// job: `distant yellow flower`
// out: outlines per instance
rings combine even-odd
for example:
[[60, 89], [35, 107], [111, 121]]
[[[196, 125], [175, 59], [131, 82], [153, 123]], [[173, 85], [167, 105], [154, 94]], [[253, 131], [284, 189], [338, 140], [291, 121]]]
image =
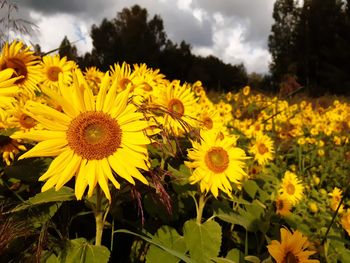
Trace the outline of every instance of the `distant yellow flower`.
[[6, 165], [10, 165], [15, 159], [15, 156], [21, 151], [25, 151], [26, 149], [27, 148], [18, 141], [13, 139], [12, 139], [9, 137], [2, 136], [2, 137], [0, 140], [0, 153], [2, 154], [3, 160], [6, 164]]
[[310, 202], [309, 204], [309, 208], [312, 213], [317, 213], [318, 211], [318, 207], [316, 203], [317, 202]]
[[[333, 193], [329, 193], [330, 198], [331, 196], [330, 206], [333, 211], [337, 211], [336, 210], [339, 205], [340, 201], [342, 198], [342, 192], [339, 188], [335, 187], [332, 192]], [[338, 211], [340, 213], [342, 213], [344, 209], [344, 205], [342, 203]]]
[[341, 220], [341, 224], [344, 229], [344, 231], [345, 229], [350, 237], [350, 209], [347, 209], [345, 213], [342, 215]]
[[322, 149], [318, 149], [317, 152], [318, 156], [322, 157], [323, 156], [325, 155], [325, 151]]
[[40, 70], [38, 65], [39, 61], [38, 57], [34, 55], [34, 51], [31, 51], [29, 47], [25, 47], [23, 43], [14, 41], [10, 46], [7, 42], [2, 50], [0, 57], [0, 70], [2, 70], [10, 68], [14, 70], [13, 77], [22, 76], [14, 82], [25, 91], [29, 95], [33, 96], [35, 91], [39, 90], [37, 85], [41, 79]]
[[300, 263], [319, 263], [319, 260], [313, 259], [309, 259], [310, 256], [316, 253], [316, 251], [309, 250], [309, 243], [307, 237], [303, 236], [303, 234], [297, 230], [292, 232], [285, 228], [281, 228], [280, 231], [281, 237], [281, 241], [273, 240], [271, 242], [267, 247], [270, 254], [274, 259], [278, 263], [287, 263], [291, 262]]
[[245, 153], [242, 149], [232, 146], [236, 139], [226, 136], [223, 138], [218, 138], [218, 132], [207, 132], [201, 131], [200, 135], [202, 139], [200, 142], [192, 141], [193, 149], [188, 151], [188, 156], [191, 161], [184, 163], [190, 168], [195, 168], [189, 179], [190, 183], [193, 184], [199, 182], [201, 191], [203, 192], [207, 192], [211, 191], [214, 196], [217, 197], [219, 189], [231, 196], [232, 189], [231, 182], [240, 185], [242, 181], [247, 175], [243, 169], [245, 166], [244, 160], [247, 159]]
[[283, 180], [282, 178], [282, 183], [280, 187], [279, 194], [280, 194], [282, 198], [284, 198], [288, 200], [293, 204], [291, 205], [295, 205], [302, 199], [303, 195], [303, 190], [304, 188], [301, 182], [294, 173], [290, 172], [291, 171], [286, 171]]
[[256, 160], [260, 165], [264, 165], [268, 163], [270, 161], [274, 159], [274, 149], [273, 142], [270, 137], [261, 133], [258, 133], [255, 138], [254, 144], [251, 146], [250, 150], [254, 155], [254, 160]]
[[290, 201], [280, 196], [276, 198], [276, 214], [278, 214], [284, 217], [285, 216], [287, 216], [291, 214], [292, 205]]
[[185, 84], [181, 86], [179, 81], [174, 81], [166, 86], [164, 90], [161, 91], [155, 103], [166, 110], [160, 119], [160, 122], [167, 131], [176, 136], [180, 136], [187, 132], [192, 128], [198, 126], [198, 122], [196, 119], [197, 114], [196, 109], [196, 99], [189, 85]]
[[17, 132], [11, 137], [31, 140], [39, 142], [36, 146], [21, 156], [20, 159], [33, 157], [56, 156], [48, 169], [38, 180], [47, 182], [42, 186], [42, 192], [54, 187], [58, 190], [75, 176], [75, 194], [77, 199], [81, 199], [88, 185], [89, 187], [88, 195], [91, 196], [98, 183], [107, 198], [111, 200], [108, 182], [111, 181], [116, 188], [120, 189], [120, 185], [116, 178], [116, 174], [130, 183], [135, 184], [134, 178], [145, 184], [149, 183], [137, 168], [148, 170], [148, 152], [146, 147], [150, 142], [144, 131], [149, 126], [142, 113], [137, 112], [137, 108], [132, 104], [128, 103], [129, 93], [128, 89], [117, 95], [117, 80], [110, 85], [108, 73], [103, 77], [99, 91], [95, 99], [81, 72], [77, 70], [73, 75], [73, 84], [70, 92], [66, 92], [66, 87], [59, 85], [59, 94], [49, 89], [45, 90], [46, 94], [60, 103], [63, 111], [58, 111], [48, 106], [35, 102], [29, 101], [26, 105], [26, 111], [34, 119], [43, 126], [43, 130], [31, 130], [27, 132]]
[[47, 55], [42, 58], [42, 63], [40, 64], [42, 75], [43, 73], [43, 84], [50, 87], [57, 87], [59, 79], [59, 75], [61, 74], [61, 81], [62, 81], [64, 85], [69, 85], [72, 81], [72, 71], [75, 66], [75, 62], [71, 61], [67, 61], [67, 57], [60, 58], [59, 54], [52, 56]]
[[248, 96], [250, 93], [250, 86], [245, 86], [243, 89], [243, 95]]

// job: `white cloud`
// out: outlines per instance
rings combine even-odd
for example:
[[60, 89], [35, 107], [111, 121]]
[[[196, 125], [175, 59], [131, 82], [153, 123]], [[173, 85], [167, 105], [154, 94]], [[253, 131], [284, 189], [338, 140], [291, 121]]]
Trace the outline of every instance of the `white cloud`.
[[39, 28], [39, 32], [35, 36], [39, 43], [43, 52], [47, 52], [54, 49], [58, 48], [61, 42], [66, 35], [71, 42], [78, 41], [74, 44], [78, 50], [78, 54], [83, 54], [87, 52], [91, 51], [92, 46], [92, 42], [88, 32], [91, 25], [90, 25], [83, 21], [77, 21], [73, 15], [63, 14], [58, 14], [47, 16], [33, 12], [31, 14], [32, 18], [36, 20], [36, 24], [37, 24]]

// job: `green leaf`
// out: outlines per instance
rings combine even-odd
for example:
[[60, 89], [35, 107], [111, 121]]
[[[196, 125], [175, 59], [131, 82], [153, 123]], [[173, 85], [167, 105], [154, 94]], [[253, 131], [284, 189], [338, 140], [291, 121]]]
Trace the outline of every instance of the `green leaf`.
[[248, 180], [244, 182], [243, 187], [244, 190], [253, 200], [255, 196], [259, 188], [259, 187], [255, 181], [251, 180]]
[[187, 263], [195, 263], [197, 262], [193, 260], [185, 255], [163, 245], [159, 243], [159, 242], [152, 239], [154, 237], [149, 237], [135, 233], [131, 231], [123, 229], [118, 230], [114, 231], [114, 233], [124, 233], [133, 235], [138, 237], [150, 243], [151, 244], [156, 246], [162, 249], [171, 255], [175, 256]]
[[52, 202], [61, 202], [66, 201], [75, 200], [75, 197], [74, 190], [68, 187], [63, 186], [59, 191], [55, 191], [53, 188], [41, 193], [36, 194], [35, 196], [30, 198], [26, 201], [23, 203], [17, 206], [12, 210], [9, 212], [16, 212], [20, 211], [39, 205]]
[[190, 220], [185, 222], [184, 227], [184, 234], [186, 245], [189, 250], [191, 258], [192, 258], [199, 262], [203, 263], [207, 262], [211, 262], [211, 258], [217, 257], [219, 253], [221, 244], [221, 236], [222, 232], [221, 227], [218, 223], [212, 220], [206, 222], [202, 224], [198, 224], [195, 220]]
[[249, 262], [255, 263], [259, 263], [261, 262], [259, 258], [255, 256], [249, 255], [247, 256], [245, 256], [244, 259]]
[[235, 248], [233, 249], [231, 249], [228, 253], [226, 257], [228, 259], [229, 259], [234, 262], [239, 263], [244, 262], [243, 257], [244, 259], [244, 255], [239, 249]]
[[212, 257], [212, 261], [216, 263], [238, 263], [235, 261], [233, 261], [229, 259], [225, 258], [217, 257], [213, 258]]
[[[167, 226], [163, 226], [158, 230], [152, 240], [159, 243], [180, 253], [185, 254], [187, 250], [186, 245], [184, 238], [178, 234], [176, 230], [172, 228]], [[147, 253], [146, 257], [146, 261], [151, 263], [152, 262], [159, 262], [176, 263], [180, 261], [178, 257], [170, 255], [165, 251], [154, 245], [151, 245]]]
[[261, 219], [262, 215], [264, 212], [264, 210], [260, 204], [255, 200], [254, 202], [249, 205], [245, 205], [245, 209], [240, 207], [237, 209], [238, 213], [236, 212], [224, 212], [219, 210], [216, 214], [217, 217], [224, 221], [229, 223], [243, 226], [246, 230], [253, 232], [255, 232], [258, 230], [262, 230], [265, 226], [264, 222]]
[[102, 246], [95, 246], [90, 244], [86, 239], [82, 238], [77, 238], [79, 239], [74, 239], [69, 241], [68, 247], [63, 256], [62, 253], [60, 262], [65, 263], [77, 263], [75, 262], [84, 263], [107, 263], [109, 259], [110, 255], [110, 251], [106, 247]]

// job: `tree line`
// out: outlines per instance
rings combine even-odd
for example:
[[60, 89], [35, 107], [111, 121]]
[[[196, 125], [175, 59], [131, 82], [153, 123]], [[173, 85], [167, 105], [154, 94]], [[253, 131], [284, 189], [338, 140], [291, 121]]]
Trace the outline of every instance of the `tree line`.
[[293, 78], [305, 88], [309, 95], [314, 96], [318, 96], [326, 93], [350, 95], [350, 0], [304, 0], [302, 4], [295, 0], [276, 0], [274, 7], [273, 14], [274, 21], [269, 38], [269, 47], [272, 57], [272, 62], [270, 66], [271, 78], [271, 85], [278, 88], [285, 78]]
[[248, 84], [248, 75], [243, 64], [233, 65], [226, 63], [214, 56], [203, 57], [192, 54], [190, 45], [184, 41], [178, 44], [169, 39], [164, 29], [162, 17], [155, 15], [149, 20], [149, 15], [146, 9], [142, 8], [138, 5], [135, 5], [130, 8], [125, 8], [114, 18], [110, 20], [104, 18], [100, 25], [93, 25], [90, 34], [92, 39], [93, 45], [92, 51], [78, 57], [76, 47], [65, 37], [61, 43], [59, 50], [59, 54], [67, 57], [78, 62], [79, 66], [83, 69], [87, 67], [94, 66], [103, 71], [108, 70], [110, 66], [116, 63], [126, 62], [130, 64], [138, 63], [145, 63], [152, 68], [159, 68], [162, 73], [166, 75], [168, 79], [178, 79], [184, 82], [188, 82], [192, 83], [200, 79], [204, 86], [208, 89], [220, 91], [228, 91], [237, 90]]

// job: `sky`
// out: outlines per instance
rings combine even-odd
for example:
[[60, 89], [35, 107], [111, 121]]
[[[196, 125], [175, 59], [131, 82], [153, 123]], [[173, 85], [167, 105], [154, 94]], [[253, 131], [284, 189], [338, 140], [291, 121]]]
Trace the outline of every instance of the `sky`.
[[175, 42], [179, 43], [183, 40], [191, 45], [193, 54], [205, 56], [214, 55], [226, 63], [236, 64], [243, 63], [249, 73], [267, 73], [271, 57], [268, 51], [267, 42], [273, 20], [272, 11], [275, 0], [142, 0], [62, 0], [58, 1], [50, 0], [30, 0], [20, 1], [12, 1], [18, 5], [18, 12], [14, 15], [32, 22], [37, 25], [30, 37], [21, 35], [22, 39], [33, 44], [39, 44], [43, 52], [52, 50], [58, 47], [65, 36], [76, 45], [80, 55], [92, 50], [92, 42], [89, 35], [92, 24], [100, 25], [103, 18], [112, 19], [125, 7], [129, 8], [135, 4], [147, 9], [150, 19], [155, 15], [161, 15], [168, 38]]

